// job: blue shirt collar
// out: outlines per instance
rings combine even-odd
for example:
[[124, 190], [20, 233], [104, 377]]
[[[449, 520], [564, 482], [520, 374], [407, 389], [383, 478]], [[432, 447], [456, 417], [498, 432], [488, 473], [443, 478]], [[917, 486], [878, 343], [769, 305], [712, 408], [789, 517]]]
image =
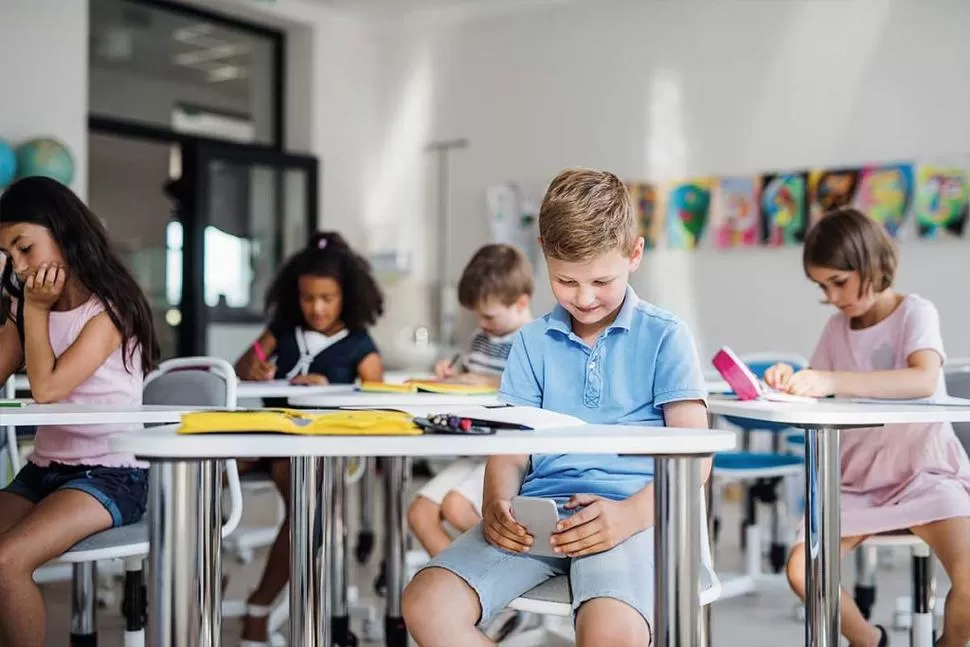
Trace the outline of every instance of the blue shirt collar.
[[[627, 285], [624, 300], [615, 320], [607, 329], [629, 330], [632, 324], [634, 314], [639, 303], [639, 298], [631, 286]], [[571, 324], [571, 317], [566, 309], [557, 303], [550, 315], [548, 329], [558, 331], [568, 335], [572, 333]]]

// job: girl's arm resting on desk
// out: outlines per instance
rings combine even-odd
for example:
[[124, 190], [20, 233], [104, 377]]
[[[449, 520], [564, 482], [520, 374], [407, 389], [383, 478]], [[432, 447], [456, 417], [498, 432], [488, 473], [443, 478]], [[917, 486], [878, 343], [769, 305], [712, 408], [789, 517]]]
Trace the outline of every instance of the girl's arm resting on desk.
[[376, 352], [372, 352], [365, 356], [358, 365], [358, 375], [361, 381], [376, 382], [382, 382], [384, 378], [384, 370], [380, 354]]
[[868, 372], [840, 372], [818, 371], [810, 369], [796, 373], [788, 380], [785, 390], [793, 394], [820, 397], [831, 395], [847, 397], [896, 399], [913, 399], [930, 397], [935, 393], [939, 382], [942, 361], [938, 352], [923, 348], [912, 353], [907, 358], [908, 368]]
[[56, 357], [50, 343], [49, 330], [49, 313], [46, 309], [35, 307], [27, 302], [24, 313], [25, 326], [26, 368], [33, 398], [38, 403], [52, 403], [63, 399], [94, 374], [121, 345], [123, 338], [106, 313], [98, 314], [86, 323], [77, 339], [60, 357]]
[[23, 365], [23, 355], [16, 326], [12, 320], [7, 320], [0, 328], [0, 384], [4, 383]]

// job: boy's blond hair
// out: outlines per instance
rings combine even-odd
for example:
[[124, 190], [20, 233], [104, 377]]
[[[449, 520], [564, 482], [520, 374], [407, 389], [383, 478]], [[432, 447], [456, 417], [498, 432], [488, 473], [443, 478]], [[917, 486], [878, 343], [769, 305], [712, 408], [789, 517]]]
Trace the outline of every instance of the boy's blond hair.
[[624, 256], [629, 257], [633, 254], [639, 236], [632, 199], [625, 185], [614, 173], [590, 169], [567, 169], [559, 174], [549, 185], [540, 209], [539, 226], [542, 247], [547, 256], [567, 262], [583, 262], [614, 249], [619, 249]]
[[531, 297], [534, 290], [533, 272], [530, 262], [520, 250], [513, 246], [505, 244], [488, 244], [478, 250], [465, 267], [458, 285], [458, 298], [461, 305], [471, 311], [489, 299], [498, 299], [506, 306], [510, 306], [524, 295]]

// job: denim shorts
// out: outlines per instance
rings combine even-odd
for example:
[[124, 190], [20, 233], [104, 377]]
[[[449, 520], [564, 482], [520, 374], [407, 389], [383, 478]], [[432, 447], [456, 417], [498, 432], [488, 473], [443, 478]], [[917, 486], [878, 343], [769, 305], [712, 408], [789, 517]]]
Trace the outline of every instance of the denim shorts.
[[638, 533], [608, 551], [579, 558], [535, 556], [508, 552], [486, 542], [479, 524], [465, 533], [428, 563], [425, 568], [437, 567], [450, 571], [466, 582], [477, 594], [482, 608], [481, 625], [506, 608], [511, 601], [550, 578], [560, 575], [569, 575], [574, 616], [582, 604], [592, 599], [609, 598], [623, 602], [638, 611], [653, 631], [652, 619], [654, 607], [654, 536], [652, 528]]
[[58, 490], [73, 489], [87, 493], [101, 503], [111, 516], [113, 527], [124, 526], [140, 520], [145, 511], [148, 493], [148, 470], [129, 467], [124, 468], [84, 465], [69, 465], [53, 462], [46, 468], [28, 462], [4, 490], [36, 503]]

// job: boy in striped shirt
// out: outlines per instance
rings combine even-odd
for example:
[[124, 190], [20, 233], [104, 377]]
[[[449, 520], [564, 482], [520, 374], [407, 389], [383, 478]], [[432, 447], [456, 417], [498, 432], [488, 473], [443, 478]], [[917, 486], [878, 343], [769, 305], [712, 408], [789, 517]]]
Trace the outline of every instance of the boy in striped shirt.
[[[523, 253], [513, 246], [502, 244], [489, 244], [478, 250], [464, 269], [458, 287], [459, 302], [465, 308], [475, 313], [479, 327], [473, 336], [467, 350], [454, 361], [443, 360], [436, 365], [437, 379], [466, 384], [498, 386], [516, 333], [533, 319], [530, 308], [534, 285], [531, 265]], [[480, 522], [485, 460], [464, 458], [456, 461], [427, 483], [418, 493], [408, 512], [409, 524], [413, 534], [432, 557], [449, 545], [452, 541], [441, 522], [446, 521], [460, 533]]]

